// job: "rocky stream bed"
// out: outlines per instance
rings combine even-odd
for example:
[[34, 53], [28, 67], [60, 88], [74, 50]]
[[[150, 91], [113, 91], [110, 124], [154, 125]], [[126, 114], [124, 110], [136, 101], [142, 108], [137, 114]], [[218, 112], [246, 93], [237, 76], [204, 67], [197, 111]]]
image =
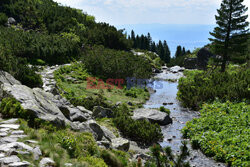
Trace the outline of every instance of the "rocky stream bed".
[[[0, 71], [0, 99], [7, 97], [13, 97], [20, 102], [23, 108], [33, 112], [38, 118], [55, 123], [60, 126], [70, 125], [71, 129], [75, 130], [91, 132], [94, 136], [99, 146], [102, 147], [118, 149], [126, 151], [130, 149], [138, 153], [134, 156], [134, 160], [138, 157], [149, 158], [145, 153], [149, 150], [147, 149], [138, 147], [136, 143], [120, 137], [117, 138], [112, 132], [105, 127], [98, 125], [94, 120], [92, 112], [81, 106], [76, 107], [72, 105], [64, 98], [59, 95], [56, 88], [56, 82], [54, 78], [53, 72], [62, 66], [52, 66], [50, 67], [45, 67], [40, 73], [44, 83], [42, 89], [38, 88], [31, 89], [23, 85], [6, 72]], [[170, 146], [176, 154], [179, 152], [179, 148], [183, 140], [180, 130], [184, 127], [186, 122], [191, 120], [194, 118], [199, 116], [199, 112], [191, 111], [182, 107], [176, 97], [178, 84], [177, 80], [184, 75], [182, 74], [183, 68], [176, 67], [172, 68], [163, 67], [161, 73], [156, 74], [149, 86], [153, 88], [156, 92], [152, 92], [151, 96], [142, 109], [135, 111], [134, 119], [140, 119], [141, 115], [136, 113], [151, 112], [152, 114], [147, 116], [151, 122], [151, 115], [153, 122], [160, 123], [164, 137], [164, 141], [160, 143], [163, 147]], [[0, 123], [0, 166], [11, 166], [15, 167], [26, 166], [30, 166], [29, 162], [23, 161], [20, 160], [17, 155], [23, 153], [32, 154], [38, 158], [42, 155], [38, 145], [36, 141], [27, 141], [27, 143], [18, 142], [18, 139], [26, 136], [23, 131], [20, 130], [16, 119], [12, 119], [7, 121], [3, 119]], [[198, 150], [193, 150], [189, 145], [190, 151], [190, 155], [187, 159], [193, 167], [208, 167], [225, 166], [225, 164], [215, 162], [215, 161], [207, 157]], [[170, 117], [166, 114], [156, 115], [154, 108], [159, 108], [163, 105], [171, 111]], [[54, 163], [51, 159], [44, 157], [41, 161], [40, 166], [43, 166], [43, 163]], [[99, 108], [101, 114], [105, 113], [105, 109]]]

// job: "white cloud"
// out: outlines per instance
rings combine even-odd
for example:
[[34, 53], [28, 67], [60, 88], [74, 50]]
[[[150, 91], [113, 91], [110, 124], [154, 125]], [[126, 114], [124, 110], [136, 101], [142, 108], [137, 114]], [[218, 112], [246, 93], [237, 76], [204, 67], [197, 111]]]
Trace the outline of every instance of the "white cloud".
[[[216, 9], [220, 7], [221, 0], [54, 0], [65, 5], [81, 9], [86, 12], [92, 15], [96, 16], [97, 21], [103, 21], [108, 22], [115, 25], [122, 24], [152, 23], [173, 24], [215, 24], [214, 17], [216, 13]], [[245, 0], [246, 4], [250, 5], [250, 0]]]

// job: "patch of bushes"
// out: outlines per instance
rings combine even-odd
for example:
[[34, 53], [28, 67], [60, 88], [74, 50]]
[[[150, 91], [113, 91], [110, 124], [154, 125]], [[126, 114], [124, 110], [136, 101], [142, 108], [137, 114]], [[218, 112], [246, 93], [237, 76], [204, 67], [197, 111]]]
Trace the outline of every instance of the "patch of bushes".
[[191, 139], [192, 146], [195, 148], [200, 148], [205, 155], [211, 156], [215, 158], [215, 160], [225, 162], [229, 164], [229, 166], [242, 166], [246, 167], [249, 166], [250, 156], [250, 126], [249, 122], [250, 114], [250, 106], [243, 102], [241, 103], [233, 103], [229, 101], [225, 103], [215, 102], [212, 104], [204, 104], [201, 113], [201, 117], [194, 119], [186, 124], [186, 127], [182, 130], [184, 137], [187, 137]]
[[0, 26], [2, 26], [6, 24], [8, 20], [8, 18], [5, 13], [0, 13]]
[[35, 61], [36, 59], [40, 59], [44, 61], [49, 64], [60, 64], [69, 62], [75, 58], [79, 57], [80, 53], [80, 48], [78, 43], [69, 39], [60, 37], [59, 35], [55, 35], [43, 33], [38, 33], [34, 31], [15, 30], [11, 28], [0, 27], [0, 45], [7, 47], [11, 52], [13, 56], [17, 57], [26, 58], [31, 63]]
[[115, 79], [124, 79], [124, 80], [129, 77], [134, 77], [138, 79], [142, 78], [145, 79], [150, 78], [150, 77], [152, 73], [152, 67], [148, 59], [140, 56], [134, 55], [134, 54], [130, 52], [120, 51], [109, 49], [105, 49], [104, 47], [100, 46], [95, 46], [93, 47], [88, 49], [87, 54], [82, 57], [82, 61], [84, 62], [89, 73], [94, 76], [98, 77], [105, 80], [110, 78]]
[[182, 102], [185, 107], [189, 107], [195, 109], [199, 109], [200, 105], [205, 102], [210, 102], [218, 98], [223, 101], [229, 100], [232, 101], [240, 101], [244, 99], [249, 99], [250, 95], [249, 89], [250, 81], [250, 68], [239, 68], [237, 69], [229, 69], [226, 72], [222, 73], [217, 70], [212, 72], [208, 71], [193, 71], [185, 72], [186, 77], [179, 80], [178, 90], [178, 99]]
[[161, 112], [164, 112], [168, 114], [169, 116], [170, 114], [170, 110], [166, 108], [163, 106], [161, 106], [160, 109]]
[[35, 87], [41, 87], [43, 83], [42, 82], [41, 76], [35, 73], [35, 69], [33, 68], [28, 67], [27, 62], [24, 58], [20, 58], [13, 56], [13, 54], [8, 46], [2, 45], [0, 41], [0, 70], [2, 70], [8, 72], [23, 84], [32, 88]]
[[124, 91], [126, 96], [131, 96], [129, 97], [137, 98], [138, 96], [139, 95], [145, 92], [146, 91], [148, 90], [146, 89], [145, 89], [133, 87], [129, 89], [128, 90], [125, 86]]
[[68, 131], [61, 131], [58, 135], [58, 141], [64, 149], [66, 149], [69, 153], [69, 154], [72, 158], [76, 158], [92, 156], [98, 153], [98, 147], [91, 133], [75, 133]]
[[23, 109], [21, 105], [16, 99], [12, 98], [3, 98], [0, 104], [0, 113], [2, 114], [3, 118], [23, 118], [28, 119], [26, 120], [32, 119], [34, 118], [28, 111]]
[[126, 105], [121, 105], [123, 106], [119, 107], [115, 113], [115, 117], [113, 120], [116, 127], [121, 131], [124, 136], [129, 138], [142, 144], [149, 145], [153, 143], [155, 143], [162, 140], [163, 138], [163, 134], [161, 133], [161, 129], [159, 125], [157, 124], [153, 124], [145, 120], [133, 120], [130, 115], [130, 113]]

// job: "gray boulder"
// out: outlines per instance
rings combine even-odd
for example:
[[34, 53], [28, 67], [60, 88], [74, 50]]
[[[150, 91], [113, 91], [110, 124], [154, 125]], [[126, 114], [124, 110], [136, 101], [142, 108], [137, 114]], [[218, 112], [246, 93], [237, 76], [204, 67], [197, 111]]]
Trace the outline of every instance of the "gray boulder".
[[52, 159], [48, 158], [44, 158], [40, 161], [39, 166], [42, 167], [49, 167], [47, 166], [51, 167], [55, 166], [55, 163]]
[[0, 85], [4, 83], [7, 83], [12, 85], [17, 84], [15, 85], [20, 85], [22, 84], [13, 77], [13, 76], [8, 73], [4, 71], [1, 71], [0, 69]]
[[19, 158], [15, 155], [13, 155], [9, 157], [0, 158], [0, 163], [1, 165], [0, 166], [5, 165], [12, 163], [19, 162], [21, 161], [20, 158]]
[[122, 138], [114, 138], [116, 139], [112, 139], [111, 144], [112, 142], [111, 146], [112, 144], [112, 148], [124, 151], [128, 151], [130, 146], [130, 142], [126, 139]]
[[65, 126], [65, 122], [66, 118], [59, 109], [56, 105], [56, 104], [49, 100], [48, 96], [47, 96], [46, 92], [42, 93], [41, 92], [38, 88], [34, 89], [32, 89], [26, 86], [22, 85], [13, 85], [6, 83], [5, 83], [1, 85], [0, 90], [0, 99], [7, 97], [13, 97], [18, 101], [22, 104], [21, 105], [24, 109], [29, 111], [33, 116], [41, 119], [47, 121], [51, 122], [58, 126], [62, 127]]
[[106, 117], [109, 118], [113, 117], [113, 113], [111, 109], [100, 107], [102, 106], [95, 106], [93, 110], [93, 117], [96, 118], [102, 118]]
[[8, 18], [7, 24], [10, 25], [15, 25], [16, 24], [16, 20], [12, 17]]
[[153, 123], [156, 123], [163, 126], [172, 123], [172, 120], [169, 115], [163, 112], [158, 111], [160, 110], [152, 109], [138, 109], [134, 111], [134, 114], [132, 118], [135, 120], [147, 120]]
[[115, 138], [115, 135], [112, 133], [114, 132], [112, 132], [105, 127], [103, 126], [101, 126], [94, 121], [95, 120], [91, 120], [87, 122], [88, 125], [86, 126], [89, 126], [93, 133], [96, 140], [99, 141], [103, 140], [104, 138], [108, 140], [109, 141], [110, 141]]
[[85, 121], [91, 118], [91, 112], [87, 110], [83, 107], [75, 107], [70, 104], [67, 100], [61, 97], [55, 96], [51, 93], [45, 91], [39, 88], [32, 89], [22, 84], [9, 74], [3, 71], [0, 71], [0, 100], [7, 97], [12, 97], [21, 103], [21, 106], [29, 112], [33, 117], [42, 119], [43, 120], [51, 122], [60, 127], [62, 127], [75, 121], [81, 121], [79, 122]]

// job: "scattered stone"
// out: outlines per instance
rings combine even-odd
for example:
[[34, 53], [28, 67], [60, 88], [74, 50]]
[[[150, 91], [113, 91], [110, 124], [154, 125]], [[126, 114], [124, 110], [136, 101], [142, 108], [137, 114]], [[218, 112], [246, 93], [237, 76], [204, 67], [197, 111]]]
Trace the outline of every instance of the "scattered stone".
[[126, 139], [122, 138], [116, 138], [111, 140], [112, 144], [111, 142], [112, 148], [124, 151], [128, 151], [130, 146], [130, 142]]
[[12, 17], [11, 17], [9, 18], [8, 19], [7, 24], [10, 25], [16, 24], [16, 20]]
[[12, 131], [11, 134], [14, 135], [21, 135], [25, 132], [22, 130], [14, 130], [16, 131]]
[[8, 134], [6, 132], [2, 132], [1, 134], [0, 132], [0, 137], [6, 137]]
[[17, 156], [17, 154], [19, 154], [23, 155], [27, 155], [31, 153], [27, 151], [15, 151]]
[[20, 158], [19, 158], [15, 155], [13, 155], [9, 157], [0, 158], [0, 163], [5, 164], [5, 165], [8, 164], [16, 162], [20, 162]]
[[38, 144], [38, 142], [33, 140], [26, 140], [25, 142], [33, 144]]
[[40, 162], [39, 166], [42, 167], [54, 166], [55, 163], [52, 159], [48, 158], [43, 158]]
[[171, 142], [173, 140], [170, 138], [166, 140], [169, 142]]
[[21, 162], [16, 162], [9, 164], [9, 167], [27, 167], [31, 165], [29, 162], [25, 161]]
[[33, 148], [21, 142], [11, 142], [9, 143], [0, 145], [0, 151], [7, 152], [11, 150], [9, 149], [23, 149], [28, 151], [32, 151], [33, 149]]
[[73, 166], [73, 164], [69, 163], [65, 163], [64, 166], [66, 167]]
[[5, 154], [4, 153], [0, 153], [0, 158], [6, 157], [5, 156]]
[[19, 129], [20, 125], [14, 124], [2, 124], [1, 123], [0, 128], [6, 128], [15, 129], [15, 130]]
[[17, 119], [11, 119], [4, 121], [0, 122], [0, 124], [14, 124], [19, 120]]
[[[0, 139], [0, 143], [12, 143], [17, 141], [18, 139], [19, 138], [7, 137], [9, 136], [1, 138]], [[0, 149], [1, 149], [1, 148], [0, 147]]]
[[0, 131], [0, 133], [5, 132], [6, 133], [11, 129], [9, 128], [1, 128]]
[[11, 135], [8, 137], [15, 138], [24, 138], [28, 136], [26, 135]]
[[38, 145], [37, 147], [36, 147], [32, 150], [35, 161], [36, 159], [37, 161], [42, 154], [41, 150], [40, 149]]

